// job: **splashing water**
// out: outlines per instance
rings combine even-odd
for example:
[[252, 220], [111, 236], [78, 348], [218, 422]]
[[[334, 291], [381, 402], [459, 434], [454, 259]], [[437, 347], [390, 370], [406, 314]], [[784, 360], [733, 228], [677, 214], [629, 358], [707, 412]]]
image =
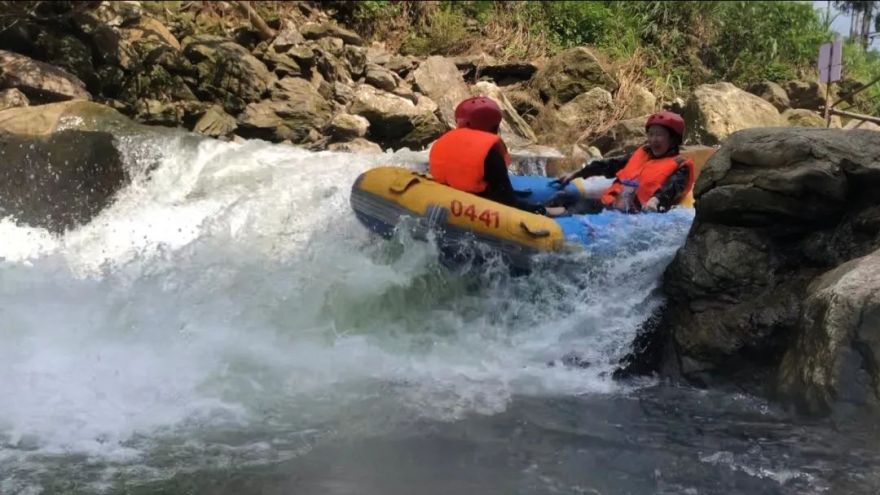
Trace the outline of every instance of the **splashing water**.
[[[467, 418], [509, 414], [516, 397], [620, 397], [628, 391], [608, 377], [642, 321], [660, 302], [653, 294], [660, 275], [685, 237], [693, 214], [684, 210], [671, 213], [660, 229], [637, 217], [620, 218], [609, 238], [619, 249], [569, 255], [562, 266], [549, 255], [529, 276], [511, 278], [501, 266], [462, 276], [441, 267], [433, 244], [411, 240], [404, 232], [389, 242], [379, 240], [356, 221], [347, 201], [352, 181], [362, 172], [380, 164], [408, 165], [406, 153], [371, 156], [313, 152], [255, 141], [237, 145], [176, 134], [118, 138], [134, 181], [92, 222], [62, 236], [0, 220], [0, 315], [2, 339], [0, 350], [0, 493], [66, 491], [64, 482], [75, 479], [81, 491], [113, 491], [121, 480], [162, 480], [179, 473], [228, 466], [258, 465], [294, 459], [335, 440], [374, 437], [427, 421], [450, 425]], [[574, 369], [559, 364], [560, 357], [574, 352], [590, 366]], [[706, 462], [719, 463], [725, 458], [709, 455]]]

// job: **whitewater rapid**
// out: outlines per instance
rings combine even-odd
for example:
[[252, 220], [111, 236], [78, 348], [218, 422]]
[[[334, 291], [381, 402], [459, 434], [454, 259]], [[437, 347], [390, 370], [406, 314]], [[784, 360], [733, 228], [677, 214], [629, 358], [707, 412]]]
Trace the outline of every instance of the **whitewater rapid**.
[[[673, 211], [669, 228], [653, 230], [639, 218], [619, 221], [615, 235], [622, 249], [611, 255], [574, 254], [562, 274], [550, 263], [525, 277], [513, 277], [497, 266], [481, 274], [459, 275], [441, 267], [432, 244], [409, 239], [405, 232], [390, 242], [378, 239], [357, 222], [349, 207], [350, 186], [359, 173], [383, 163], [417, 167], [412, 154], [358, 155], [310, 151], [258, 141], [218, 142], [184, 133], [118, 138], [132, 181], [105, 211], [88, 224], [62, 235], [18, 225], [10, 218], [0, 220], [0, 463], [2, 494], [40, 485], [35, 480], [66, 463], [95, 471], [88, 479], [98, 487], [121, 472], [145, 479], [160, 478], [171, 472], [233, 462], [263, 462], [302, 455], [324, 439], [373, 434], [419, 419], [453, 421], [468, 416], [503, 413], [514, 396], [563, 396], [626, 393], [609, 375], [642, 321], [660, 302], [654, 294], [659, 276], [683, 241], [693, 216], [690, 211]], [[584, 368], [562, 366], [559, 358], [572, 352], [591, 365]], [[190, 451], [200, 454], [182, 465], [155, 459], [183, 457]]]

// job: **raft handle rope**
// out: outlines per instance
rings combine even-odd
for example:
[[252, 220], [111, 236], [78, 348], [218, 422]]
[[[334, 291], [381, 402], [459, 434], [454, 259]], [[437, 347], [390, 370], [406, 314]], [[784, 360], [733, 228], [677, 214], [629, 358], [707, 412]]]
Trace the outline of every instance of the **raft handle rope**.
[[396, 194], [402, 194], [408, 190], [412, 186], [421, 182], [421, 180], [417, 177], [413, 177], [404, 183], [399, 182], [391, 185], [389, 188], [390, 191]]
[[534, 238], [538, 238], [547, 237], [550, 235], [550, 231], [545, 229], [539, 230], [532, 230], [527, 226], [525, 222], [520, 222], [520, 226], [525, 233]]

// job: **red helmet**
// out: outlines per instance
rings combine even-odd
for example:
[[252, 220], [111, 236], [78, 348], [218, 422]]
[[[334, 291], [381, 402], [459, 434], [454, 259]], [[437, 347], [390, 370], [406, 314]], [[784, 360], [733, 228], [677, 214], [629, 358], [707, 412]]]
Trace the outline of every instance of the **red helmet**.
[[665, 127], [675, 133], [680, 138], [684, 135], [685, 129], [685, 123], [681, 116], [673, 112], [667, 111], [663, 111], [650, 115], [645, 126], [646, 131], [651, 125], [659, 125]]
[[496, 132], [502, 120], [502, 113], [498, 103], [487, 97], [480, 96], [467, 99], [461, 102], [455, 109], [455, 117], [457, 127], [465, 127], [490, 132]]

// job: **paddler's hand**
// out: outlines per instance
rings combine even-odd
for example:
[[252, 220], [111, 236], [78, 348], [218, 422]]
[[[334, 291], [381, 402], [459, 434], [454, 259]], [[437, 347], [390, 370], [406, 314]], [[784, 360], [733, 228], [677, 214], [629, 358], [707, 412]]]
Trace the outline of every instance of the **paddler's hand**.
[[568, 173], [560, 176], [558, 178], [551, 182], [551, 185], [554, 185], [560, 189], [562, 189], [566, 186], [573, 180], [577, 177], [577, 171]]
[[566, 214], [567, 212], [566, 208], [562, 207], [545, 207], [545, 212], [548, 217], [556, 217], [561, 216]]
[[660, 211], [659, 206], [659, 201], [657, 197], [651, 197], [642, 207], [642, 212], [656, 212]]

